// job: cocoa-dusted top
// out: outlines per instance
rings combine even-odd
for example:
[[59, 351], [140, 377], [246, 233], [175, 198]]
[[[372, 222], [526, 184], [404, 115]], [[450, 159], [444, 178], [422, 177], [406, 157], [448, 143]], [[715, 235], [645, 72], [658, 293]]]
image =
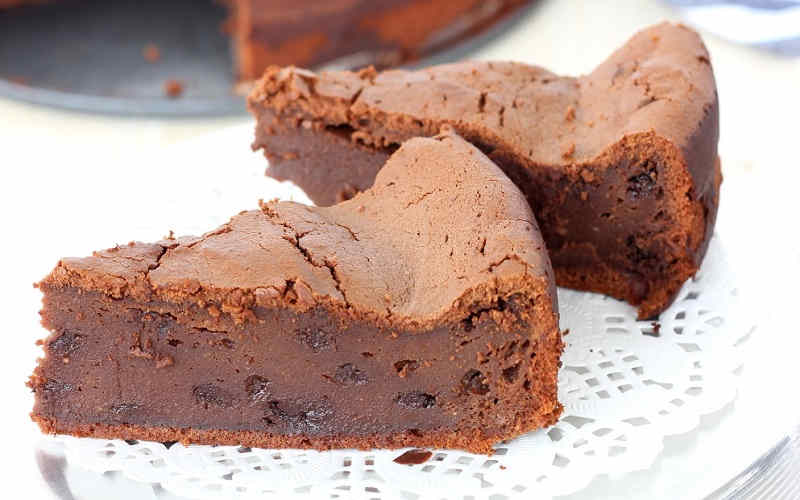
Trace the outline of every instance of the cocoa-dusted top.
[[244, 211], [219, 228], [198, 238], [169, 239], [153, 244], [136, 243], [96, 253], [92, 257], [63, 259], [43, 284], [78, 286], [120, 297], [150, 298], [208, 304], [235, 315], [256, 306], [286, 305], [303, 309], [322, 304], [364, 318], [371, 318], [409, 327], [426, 327], [437, 322], [463, 318], [464, 312], [491, 305], [516, 293], [543, 294], [542, 300], [555, 300], [552, 272], [539, 231], [527, 202], [516, 186], [480, 151], [450, 131], [434, 137], [409, 140], [388, 161], [376, 179], [374, 187], [341, 204], [323, 208], [288, 202], [263, 203], [260, 210]]
[[248, 99], [252, 109], [265, 108], [334, 126], [350, 125], [353, 140], [380, 147], [401, 142], [409, 137], [434, 135], [445, 122], [451, 124], [468, 139], [504, 149], [530, 163], [563, 166], [579, 172], [582, 164], [592, 163], [625, 135], [654, 134], [672, 143], [683, 156], [697, 189], [707, 184], [716, 156], [718, 118], [716, 87], [707, 51], [698, 35], [685, 26], [663, 23], [639, 32], [588, 75], [575, 78], [558, 76], [543, 68], [510, 62], [467, 62], [442, 65], [415, 71], [404, 70], [347, 72], [340, 71], [316, 73], [291, 67], [268, 69]]

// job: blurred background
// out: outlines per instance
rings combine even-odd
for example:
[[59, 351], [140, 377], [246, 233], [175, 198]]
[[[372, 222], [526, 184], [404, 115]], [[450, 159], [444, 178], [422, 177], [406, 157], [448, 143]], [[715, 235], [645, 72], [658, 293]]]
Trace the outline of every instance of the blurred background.
[[[253, 126], [242, 96], [267, 63], [295, 63], [320, 67], [415, 65], [461, 59], [515, 60], [540, 65], [562, 75], [587, 73], [640, 28], [665, 20], [683, 21], [699, 30], [710, 51], [721, 103], [720, 151], [725, 179], [717, 228], [755, 295], [760, 321], [747, 371], [757, 376], [745, 379], [738, 402], [701, 423], [699, 431], [666, 440], [664, 452], [651, 469], [616, 479], [600, 478], [575, 498], [701, 498], [725, 484], [800, 423], [792, 373], [800, 344], [795, 313], [800, 264], [797, 193], [800, 170], [800, 2], [789, 0], [672, 0], [575, 0], [415, 2], [435, 6], [416, 19], [408, 13], [379, 17], [360, 31], [330, 16], [355, 2], [321, 0], [218, 2], [199, 0], [150, 1], [64, 0], [42, 5], [17, 5], [21, 0], [0, 0], [0, 206], [4, 230], [0, 253], [6, 266], [0, 292], [8, 321], [2, 377], [6, 408], [0, 415], [7, 434], [3, 470], [28, 498], [56, 498], [40, 472], [64, 469], [37, 462], [32, 449], [39, 432], [27, 417], [33, 398], [23, 384], [40, 352], [33, 341], [45, 335], [37, 325], [40, 294], [31, 287], [64, 255], [81, 255], [131, 239], [156, 240], [174, 228], [178, 234], [202, 231], [255, 204], [264, 185], [265, 159], [249, 150]], [[72, 472], [75, 498], [122, 498], [114, 479]], [[320, 42], [313, 33], [322, 25], [333, 31], [338, 44]], [[135, 490], [129, 498], [151, 498]]]

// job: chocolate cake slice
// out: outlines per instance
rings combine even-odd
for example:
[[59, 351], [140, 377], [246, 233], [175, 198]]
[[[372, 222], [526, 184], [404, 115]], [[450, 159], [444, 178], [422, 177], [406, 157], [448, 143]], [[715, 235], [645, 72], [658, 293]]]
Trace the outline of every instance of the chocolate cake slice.
[[267, 173], [278, 179], [295, 181], [318, 205], [332, 204], [372, 185], [377, 172], [398, 144], [411, 137], [434, 135], [447, 123], [494, 160], [527, 196], [547, 244], [559, 285], [609, 294], [638, 306], [640, 318], [655, 316], [669, 304], [685, 280], [698, 270], [714, 226], [721, 175], [717, 153], [719, 105], [708, 53], [698, 35], [684, 26], [661, 24], [641, 31], [587, 76], [560, 77], [544, 69], [512, 62], [470, 62], [444, 65], [416, 71], [313, 72], [292, 68], [270, 68], [249, 97], [249, 107], [258, 120], [254, 148], [263, 148], [271, 163]]
[[134, 243], [95, 253], [92, 257], [63, 259], [38, 286], [44, 294], [43, 325], [52, 333], [43, 343], [45, 353], [29, 382], [36, 395], [32, 416], [44, 432], [111, 438], [297, 448], [439, 447], [489, 452], [493, 443], [555, 422], [561, 410], [555, 395], [561, 345], [553, 273], [531, 210], [518, 188], [480, 151], [451, 132], [434, 137], [411, 139], [395, 152], [377, 176], [373, 187], [338, 205], [320, 209], [290, 202], [269, 202], [200, 237], [169, 239], [154, 244]]

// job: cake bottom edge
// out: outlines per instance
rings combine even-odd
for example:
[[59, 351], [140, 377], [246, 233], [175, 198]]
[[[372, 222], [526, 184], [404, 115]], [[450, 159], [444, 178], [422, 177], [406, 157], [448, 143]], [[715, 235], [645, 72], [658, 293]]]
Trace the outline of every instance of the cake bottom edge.
[[80, 423], [76, 424], [63, 422], [46, 416], [32, 413], [31, 417], [45, 434], [63, 434], [78, 437], [164, 442], [178, 442], [182, 444], [227, 445], [269, 449], [310, 449], [322, 451], [336, 449], [356, 449], [360, 450], [414, 448], [457, 449], [478, 454], [492, 455], [494, 444], [510, 440], [523, 434], [555, 424], [562, 411], [562, 405], [558, 404], [550, 413], [533, 415], [516, 430], [506, 435], [488, 436], [480, 429], [435, 430], [422, 433], [414, 430], [410, 430], [393, 433], [362, 436], [317, 436], [302, 434], [284, 435], [260, 431], [144, 426], [133, 424]]

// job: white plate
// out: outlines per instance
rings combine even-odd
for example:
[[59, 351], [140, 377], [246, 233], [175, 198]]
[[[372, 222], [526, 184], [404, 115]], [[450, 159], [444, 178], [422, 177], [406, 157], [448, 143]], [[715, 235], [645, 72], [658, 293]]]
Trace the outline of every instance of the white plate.
[[[256, 206], [257, 199], [278, 196], [304, 199], [298, 190], [263, 177], [265, 162], [260, 154], [248, 152], [253, 127], [249, 125], [229, 129], [162, 151], [137, 156], [129, 165], [118, 166], [114, 174], [117, 189], [103, 193], [72, 193], [79, 202], [70, 210], [91, 214], [93, 221], [82, 232], [82, 245], [92, 244], [82, 253], [129, 239], [154, 240], [173, 228], [179, 234], [204, 232], [240, 210]], [[781, 391], [775, 363], [769, 363], [770, 343], [758, 340], [769, 336], [758, 332], [749, 340], [744, 372], [738, 378], [739, 396], [735, 403], [727, 404], [733, 397], [729, 389], [713, 403], [691, 414], [697, 415], [713, 412], [709, 417], [680, 419], [655, 434], [650, 433], [640, 439], [653, 443], [632, 462], [620, 466], [595, 468], [596, 473], [614, 473], [615, 479], [597, 478], [572, 498], [639, 498], [699, 498], [714, 491], [774, 444], [783, 436], [798, 413], [775, 411], [783, 407], [788, 394]], [[607, 314], [607, 307], [619, 308], [621, 317], [632, 315], [632, 308], [583, 293], [590, 300], [581, 300], [567, 291], [563, 304], [593, 303], [597, 314]], [[759, 324], [768, 319], [757, 306], [757, 294], [730, 311], [734, 318], [738, 313], [753, 313]], [[88, 473], [71, 463], [61, 463], [60, 470], [72, 488]], [[570, 488], [550, 488], [543, 493], [566, 493], [584, 485], [593, 475], [577, 474]], [[734, 225], [726, 234], [724, 250], [736, 246], [738, 233]], [[637, 342], [647, 337], [632, 334], [641, 326], [624, 318], [623, 323]], [[123, 474], [103, 475], [102, 481], [113, 480], [114, 484], [130, 484]], [[116, 210], [98, 214], [93, 208], [99, 204], [103, 206], [118, 206]], [[96, 223], [107, 227], [103, 241], [98, 241]], [[71, 446], [70, 458], [75, 461], [82, 460], [77, 446]], [[747, 331], [749, 324], [734, 321], [735, 332]], [[119, 200], [141, 201], [144, 191], [147, 203], [120, 204]], [[661, 435], [686, 433], [666, 439], [660, 453]], [[533, 468], [533, 453], [520, 461]], [[724, 226], [725, 203], [732, 203], [724, 199], [719, 228]], [[540, 467], [553, 466], [552, 457], [545, 457]], [[570, 321], [581, 316], [565, 311], [565, 320]], [[728, 270], [743, 268], [739, 262], [730, 262]], [[582, 382], [574, 378], [561, 385], [566, 387]], [[718, 273], [722, 284], [730, 277], [727, 272]], [[766, 426], [764, 408], [773, 408]], [[744, 288], [754, 286], [748, 277], [743, 277]], [[42, 446], [54, 451], [54, 444], [45, 440]], [[724, 248], [717, 241], [710, 255]], [[504, 494], [515, 494], [512, 483]], [[542, 440], [542, 432], [527, 440]], [[577, 335], [566, 340], [578, 342], [582, 337]], [[155, 489], [162, 497], [169, 490]], [[569, 325], [578, 332], [581, 324]], [[720, 336], [725, 345], [732, 339]], [[452, 493], [455, 483], [446, 482]], [[389, 499], [392, 488], [384, 488]], [[714, 463], [712, 469], [699, 465]], [[97, 481], [90, 481], [92, 488], [98, 487]], [[631, 474], [624, 471], [643, 469]]]

